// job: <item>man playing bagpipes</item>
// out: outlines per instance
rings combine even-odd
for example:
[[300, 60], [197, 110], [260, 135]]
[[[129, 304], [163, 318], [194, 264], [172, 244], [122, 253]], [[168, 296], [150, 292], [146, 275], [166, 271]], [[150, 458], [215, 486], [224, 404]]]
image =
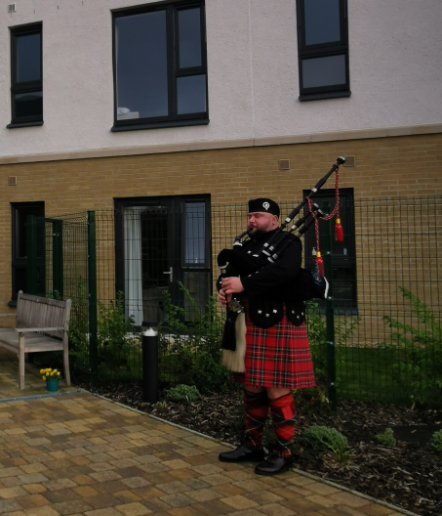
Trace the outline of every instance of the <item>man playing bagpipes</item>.
[[[234, 339], [224, 338], [224, 363], [231, 371], [231, 380], [243, 383], [243, 403], [245, 411], [245, 439], [234, 451], [221, 453], [218, 460], [226, 462], [258, 461], [255, 472], [262, 475], [275, 475], [287, 470], [291, 464], [291, 445], [294, 439], [295, 423], [295, 406], [291, 391], [295, 389], [308, 388], [315, 386], [313, 366], [305, 321], [305, 304], [302, 295], [291, 287], [301, 270], [302, 246], [300, 239], [293, 234], [286, 238], [283, 251], [276, 261], [268, 261], [259, 269], [249, 274], [238, 274], [238, 269], [229, 263], [218, 281], [218, 299], [225, 308], [235, 297], [240, 303], [239, 314], [243, 319], [243, 328], [236, 319]], [[236, 252], [245, 258], [260, 254], [263, 247], [278, 230], [280, 211], [278, 204], [271, 199], [260, 198], [249, 201], [247, 229], [248, 238]], [[266, 457], [263, 448], [263, 432], [266, 419], [270, 414], [275, 434], [275, 446]]]

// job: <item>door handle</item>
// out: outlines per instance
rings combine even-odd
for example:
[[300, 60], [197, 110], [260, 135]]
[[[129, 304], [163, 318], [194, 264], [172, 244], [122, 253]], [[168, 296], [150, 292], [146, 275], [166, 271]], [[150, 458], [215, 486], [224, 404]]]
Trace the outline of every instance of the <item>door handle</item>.
[[173, 266], [172, 268], [171, 266], [169, 271], [163, 271], [163, 274], [165, 274], [169, 275], [169, 281], [170, 283], [173, 282]]

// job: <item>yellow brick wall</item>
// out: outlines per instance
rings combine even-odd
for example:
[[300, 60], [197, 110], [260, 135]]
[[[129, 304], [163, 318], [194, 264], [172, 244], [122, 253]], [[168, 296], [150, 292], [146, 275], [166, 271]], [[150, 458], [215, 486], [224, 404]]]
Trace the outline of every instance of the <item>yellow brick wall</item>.
[[[44, 201], [46, 217], [89, 210], [112, 210], [115, 197], [165, 196], [192, 194], [211, 194], [212, 205], [244, 203], [251, 197], [268, 196], [278, 201], [288, 201], [295, 206], [302, 200], [302, 189], [310, 189], [328, 171], [338, 155], [355, 155], [355, 167], [341, 167], [340, 187], [354, 189], [355, 199], [426, 196], [442, 195], [442, 134], [424, 135], [287, 145], [196, 151], [116, 157], [67, 160], [0, 165], [0, 183], [3, 187], [0, 206], [0, 326], [9, 325], [8, 318], [14, 312], [7, 307], [11, 292], [11, 202]], [[290, 170], [278, 170], [278, 159], [290, 159]], [[11, 175], [17, 178], [17, 186], [8, 186], [8, 179]], [[326, 187], [331, 189], [335, 183], [332, 178]]]

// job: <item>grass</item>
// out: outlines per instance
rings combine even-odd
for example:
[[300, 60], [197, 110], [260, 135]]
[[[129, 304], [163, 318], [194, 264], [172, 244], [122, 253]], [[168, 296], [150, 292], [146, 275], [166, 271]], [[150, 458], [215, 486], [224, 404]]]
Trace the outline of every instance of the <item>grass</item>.
[[374, 400], [386, 403], [399, 403], [409, 401], [411, 392], [404, 392], [393, 379], [393, 364], [396, 360], [397, 351], [391, 349], [375, 348], [336, 347], [336, 371], [338, 396], [345, 399]]

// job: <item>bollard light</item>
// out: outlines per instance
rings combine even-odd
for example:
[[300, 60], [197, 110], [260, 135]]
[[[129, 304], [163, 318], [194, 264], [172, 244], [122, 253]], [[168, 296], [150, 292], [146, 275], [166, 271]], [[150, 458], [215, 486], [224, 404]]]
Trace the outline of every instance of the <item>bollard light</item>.
[[158, 333], [151, 327], [143, 332], [142, 337], [143, 372], [143, 401], [152, 403], [156, 403], [158, 400], [159, 385], [158, 364]]

